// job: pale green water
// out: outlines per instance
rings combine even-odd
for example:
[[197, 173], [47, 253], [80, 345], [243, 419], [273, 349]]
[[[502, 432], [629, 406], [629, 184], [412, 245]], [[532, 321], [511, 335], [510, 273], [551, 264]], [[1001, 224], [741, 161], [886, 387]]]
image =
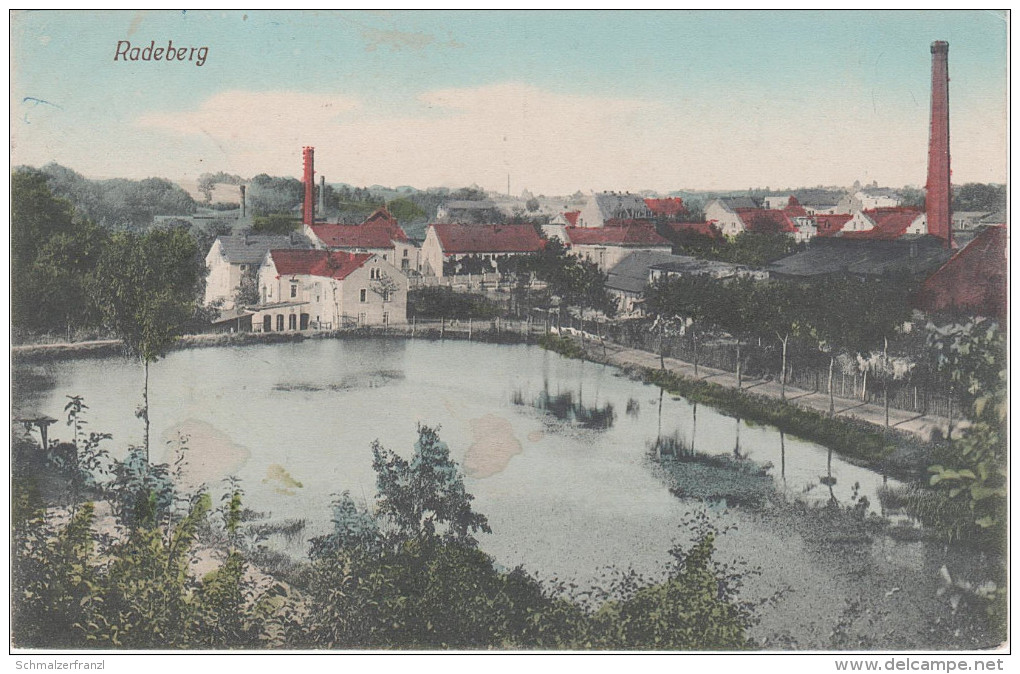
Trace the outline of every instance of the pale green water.
[[[506, 568], [520, 565], [542, 577], [571, 577], [587, 582], [611, 564], [651, 572], [662, 567], [672, 542], [690, 538], [680, 526], [686, 512], [710, 508], [724, 521], [741, 525], [720, 542], [720, 556], [763, 566], [768, 572], [748, 585], [749, 598], [761, 598], [784, 586], [799, 586], [779, 615], [783, 627], [812, 640], [824, 637], [819, 616], [838, 617], [827, 605], [856, 592], [808, 553], [799, 537], [738, 507], [724, 514], [722, 505], [675, 497], [656, 473], [647, 453], [657, 436], [678, 436], [705, 454], [733, 454], [739, 433], [739, 455], [767, 465], [777, 489], [807, 500], [826, 501], [831, 494], [819, 479], [828, 473], [825, 448], [787, 436], [767, 427], [752, 427], [701, 405], [696, 411], [684, 400], [660, 399], [659, 389], [623, 377], [615, 368], [563, 358], [538, 347], [395, 340], [313, 340], [292, 344], [178, 351], [151, 367], [150, 390], [154, 459], [164, 458], [163, 443], [181, 429], [191, 434], [189, 459], [209, 485], [219, 485], [229, 472], [241, 478], [248, 507], [271, 514], [271, 519], [301, 518], [307, 521], [306, 538], [328, 530], [332, 495], [346, 489], [359, 498], [371, 499], [376, 489], [369, 448], [373, 439], [409, 457], [416, 437], [416, 423], [438, 425], [454, 459], [468, 468], [467, 486], [477, 510], [487, 515], [494, 534], [481, 536], [481, 546]], [[83, 395], [89, 407], [89, 430], [112, 432], [114, 455], [142, 439], [142, 423], [133, 415], [141, 399], [142, 370], [137, 362], [121, 359], [89, 359], [31, 366], [59, 383], [16, 403], [15, 413], [34, 412], [62, 418], [66, 394]], [[570, 392], [573, 402], [613, 412], [609, 428], [588, 428], [531, 405], [545, 391], [551, 396]], [[876, 508], [882, 475], [832, 457], [835, 497], [847, 504], [855, 482]], [[921, 568], [919, 548], [905, 545], [895, 553], [894, 567]], [[51, 429], [51, 437], [70, 437], [68, 429], [60, 423]]]

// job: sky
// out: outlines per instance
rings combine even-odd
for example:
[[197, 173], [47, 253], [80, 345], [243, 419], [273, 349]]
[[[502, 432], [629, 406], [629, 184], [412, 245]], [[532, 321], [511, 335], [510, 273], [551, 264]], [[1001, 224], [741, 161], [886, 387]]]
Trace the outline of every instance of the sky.
[[[1005, 182], [1007, 173], [1007, 16], [1003, 12], [609, 11], [359, 11], [155, 11], [17, 11], [11, 18], [11, 163], [40, 166], [52, 160], [92, 177], [195, 179], [204, 172], [226, 171], [248, 178], [260, 173], [301, 177], [301, 146], [314, 145], [317, 173], [336, 183], [417, 187], [478, 185], [489, 190], [520, 192], [551, 195], [593, 190], [712, 190], [872, 183], [895, 187], [925, 183], [930, 99], [931, 41], [947, 40], [949, 53], [953, 182]], [[126, 61], [127, 46], [164, 48], [208, 48], [204, 63], [193, 60]]]

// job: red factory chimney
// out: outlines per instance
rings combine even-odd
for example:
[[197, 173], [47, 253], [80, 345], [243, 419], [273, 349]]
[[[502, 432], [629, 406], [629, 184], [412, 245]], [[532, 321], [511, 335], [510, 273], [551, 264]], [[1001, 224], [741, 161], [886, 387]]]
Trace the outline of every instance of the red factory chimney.
[[951, 208], [951, 191], [948, 68], [948, 42], [936, 41], [931, 44], [932, 63], [931, 114], [927, 181], [926, 186], [926, 209], [928, 233], [942, 239], [946, 248], [952, 247]]
[[308, 225], [314, 225], [315, 202], [314, 197], [314, 148], [306, 145], [303, 149], [303, 159], [304, 173], [303, 177], [304, 191], [303, 214], [303, 224]]

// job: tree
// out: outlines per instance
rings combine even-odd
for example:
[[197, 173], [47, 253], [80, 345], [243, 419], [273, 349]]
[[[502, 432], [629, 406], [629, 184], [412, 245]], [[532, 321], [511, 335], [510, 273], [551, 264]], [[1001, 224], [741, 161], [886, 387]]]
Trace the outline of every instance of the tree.
[[263, 216], [255, 216], [253, 220], [252, 233], [265, 234], [288, 234], [298, 229], [300, 223], [300, 219], [284, 213], [273, 213]]
[[182, 228], [153, 230], [143, 235], [121, 231], [112, 236], [99, 261], [91, 283], [96, 301], [109, 328], [122, 339], [128, 350], [143, 363], [145, 374], [142, 407], [138, 413], [144, 422], [144, 445], [146, 461], [149, 454], [149, 410], [148, 391], [149, 365], [165, 355], [200, 308], [205, 268], [198, 260], [196, 245], [192, 237]]
[[259, 305], [261, 300], [258, 282], [258, 273], [259, 269], [256, 265], [251, 265], [242, 273], [241, 278], [234, 297], [235, 306], [239, 308], [245, 308]]
[[458, 465], [450, 459], [448, 446], [438, 438], [438, 430], [420, 424], [414, 454], [410, 462], [375, 442], [372, 447], [373, 465], [377, 475], [377, 504], [380, 515], [395, 527], [397, 540], [439, 537], [445, 540], [473, 546], [477, 543], [472, 534], [478, 531], [491, 533], [487, 519], [471, 509], [472, 496], [466, 492]]
[[538, 211], [540, 207], [540, 204], [537, 198], [531, 197], [526, 202], [526, 208], [529, 213], [534, 213]]

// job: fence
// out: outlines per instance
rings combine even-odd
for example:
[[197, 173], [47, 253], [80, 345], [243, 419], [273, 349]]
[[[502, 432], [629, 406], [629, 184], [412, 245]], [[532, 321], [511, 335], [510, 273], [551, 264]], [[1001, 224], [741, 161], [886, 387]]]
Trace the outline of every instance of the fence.
[[[791, 339], [787, 352], [787, 384], [800, 389], [828, 393], [829, 358], [812, 347]], [[951, 397], [943, 390], [938, 390], [918, 377], [900, 382], [889, 390], [889, 407], [923, 414], [949, 416]], [[748, 378], [779, 380], [782, 366], [781, 346], [777, 340], [755, 341], [743, 344], [741, 349], [742, 373]], [[659, 335], [652, 330], [648, 320], [631, 320], [606, 324], [604, 333], [608, 339], [623, 346], [659, 353]], [[880, 404], [884, 402], [883, 384], [858, 372], [845, 372], [837, 365], [833, 373], [833, 389], [836, 396]], [[702, 366], [735, 373], [737, 353], [736, 342], [711, 335], [702, 335], [697, 346], [697, 362]], [[663, 355], [694, 363], [695, 357], [694, 344], [689, 336], [665, 336], [663, 346]], [[958, 413], [960, 404], [954, 400], [951, 407]]]

